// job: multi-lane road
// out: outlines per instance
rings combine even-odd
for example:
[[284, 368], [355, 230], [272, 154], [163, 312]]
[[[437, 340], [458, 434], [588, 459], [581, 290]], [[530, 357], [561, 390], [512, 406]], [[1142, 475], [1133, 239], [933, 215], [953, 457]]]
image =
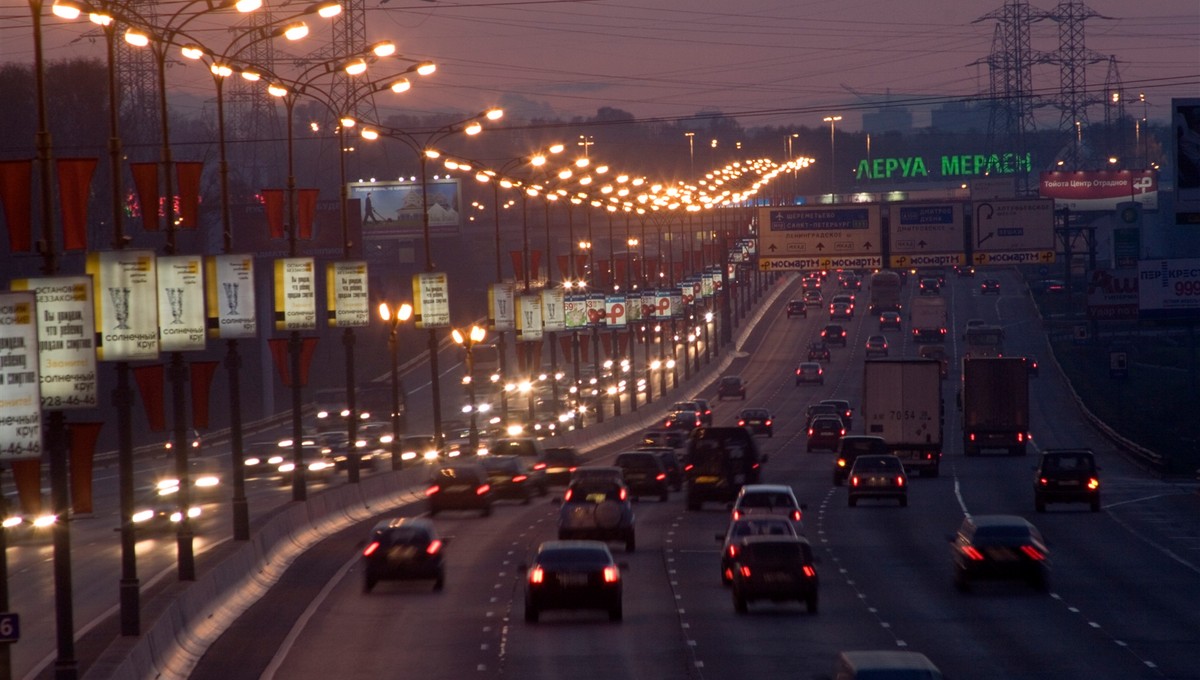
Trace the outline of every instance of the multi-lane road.
[[[1103, 465], [1104, 508], [1099, 514], [1080, 506], [1052, 506], [1047, 514], [1034, 513], [1031, 480], [1034, 457], [962, 457], [955, 396], [957, 369], [946, 380], [947, 452], [939, 479], [913, 479], [909, 507], [870, 502], [847, 508], [844, 488], [830, 486], [831, 453], [804, 453], [802, 411], [812, 401], [834, 396], [860, 403], [865, 336], [877, 332], [877, 321], [859, 313], [851, 324], [849, 347], [835, 349], [824, 386], [795, 386], [792, 371], [807, 343], [827, 321], [823, 312], [801, 319], [768, 312], [731, 369], [748, 380], [748, 405], [770, 407], [776, 416], [776, 437], [760, 441], [770, 455], [763, 481], [791, 484], [806, 506], [805, 529], [820, 559], [821, 611], [811, 616], [798, 606], [760, 605], [738, 616], [718, 573], [716, 534], [727, 524], [727, 509], [714, 505], [687, 513], [678, 493], [665, 503], [642, 501], [637, 506], [638, 550], [617, 556], [625, 562], [625, 618], [620, 624], [593, 613], [551, 613], [532, 626], [522, 620], [523, 573], [520, 568], [540, 542], [555, 536], [556, 506], [548, 502], [500, 507], [490, 518], [440, 513], [437, 526], [450, 537], [446, 589], [435, 593], [426, 583], [384, 584], [364, 595], [356, 554], [366, 526], [327, 540], [217, 642], [192, 676], [198, 678], [440, 677], [585, 678], [807, 678], [827, 676], [838, 650], [871, 648], [920, 650], [954, 678], [1200, 678], [1200, 533], [1200, 498], [1193, 489], [1161, 481], [1128, 462], [1086, 424], [1044, 343], [1035, 310], [1014, 273], [1001, 271], [1002, 295], [979, 297], [977, 279], [952, 280], [944, 290], [955, 329], [975, 317], [1006, 327], [1009, 352], [1037, 354], [1044, 366], [1031, 386], [1035, 447], [1091, 446]], [[1014, 583], [982, 584], [966, 595], [952, 588], [947, 539], [965, 514], [1023, 514], [1041, 528], [1052, 548], [1053, 571], [1048, 595]], [[917, 355], [904, 332], [890, 332], [892, 356]], [[717, 423], [732, 423], [742, 402], [715, 402]], [[623, 442], [592, 455], [599, 462], [632, 443]], [[960, 351], [953, 332], [948, 342], [954, 355]], [[402, 513], [423, 513], [418, 503]]]

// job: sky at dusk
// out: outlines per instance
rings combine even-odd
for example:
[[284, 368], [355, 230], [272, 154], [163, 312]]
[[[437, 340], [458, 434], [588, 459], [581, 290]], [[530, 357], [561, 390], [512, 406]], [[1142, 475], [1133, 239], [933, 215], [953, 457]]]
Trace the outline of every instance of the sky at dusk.
[[[362, 0], [368, 40], [393, 39], [406, 57], [435, 60], [440, 71], [396, 99], [407, 112], [474, 111], [498, 104], [517, 117], [567, 118], [593, 116], [600, 107], [615, 107], [641, 118], [677, 119], [712, 110], [739, 116], [745, 125], [820, 125], [823, 115], [842, 114], [846, 129], [857, 129], [862, 109], [875, 109], [884, 101], [913, 105], [915, 125], [927, 125], [926, 104], [989, 93], [988, 58], [997, 21], [986, 18], [1004, 8], [1003, 0], [741, 0], [735, 3], [712, 0], [530, 0], [433, 0]], [[1098, 15], [1085, 23], [1086, 46], [1097, 62], [1087, 68], [1087, 86], [1100, 97], [1113, 55], [1135, 118], [1143, 115], [1137, 94], [1145, 92], [1149, 118], [1164, 121], [1171, 97], [1200, 97], [1200, 3], [1195, 0], [1091, 0], [1083, 4]], [[46, 59], [102, 55], [102, 42], [86, 23], [68, 24], [50, 16], [46, 0]], [[0, 0], [0, 61], [32, 61], [32, 24], [26, 2]], [[170, 69], [168, 77], [175, 107], [199, 106], [211, 96], [212, 82], [198, 65]], [[1046, 18], [1031, 25], [1030, 42], [1036, 59], [1057, 50], [1060, 24]], [[1059, 65], [1045, 62], [1032, 68], [1036, 93], [1053, 98], [1059, 92]], [[229, 34], [210, 22], [196, 21], [193, 28], [218, 48], [229, 43]], [[316, 50], [330, 34], [312, 18], [313, 34], [294, 55]], [[267, 2], [280, 15], [306, 6], [310, 0]], [[1059, 113], [1046, 107], [1038, 112], [1039, 127], [1056, 125]], [[180, 1], [155, 3], [163, 16], [184, 6]], [[1053, 13], [1057, 4], [1032, 2], [1031, 11]], [[1096, 106], [1089, 115], [1102, 121], [1104, 113]], [[376, 100], [387, 111], [391, 94]]]

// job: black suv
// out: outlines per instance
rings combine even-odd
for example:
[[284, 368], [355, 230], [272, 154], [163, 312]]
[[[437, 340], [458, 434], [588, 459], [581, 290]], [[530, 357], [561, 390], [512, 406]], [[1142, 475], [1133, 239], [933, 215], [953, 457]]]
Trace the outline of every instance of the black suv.
[[833, 482], [835, 486], [843, 484], [845, 479], [858, 456], [863, 455], [888, 455], [886, 441], [882, 438], [877, 436], [855, 435], [842, 436], [839, 442], [833, 472]]
[[448, 539], [440, 539], [431, 521], [421, 518], [398, 518], [379, 522], [373, 527], [362, 556], [364, 578], [363, 591], [369, 593], [380, 580], [432, 580], [434, 591], [441, 591], [444, 585], [444, 564], [442, 548]]
[[744, 400], [746, 396], [745, 384], [740, 376], [725, 376], [720, 379], [718, 386], [718, 400], [723, 400], [727, 397], [737, 397]]
[[614, 465], [622, 469], [623, 479], [634, 499], [638, 500], [643, 495], [650, 495], [657, 496], [660, 501], [667, 501], [669, 494], [669, 483], [666, 472], [656, 453], [635, 451], [622, 453], [616, 457]]
[[764, 598], [776, 602], [792, 599], [804, 602], [809, 613], [816, 613], [818, 609], [818, 592], [819, 582], [811, 546], [807, 540], [798, 536], [755, 535], [742, 538], [738, 544], [732, 571], [733, 606], [738, 613], [746, 613], [750, 602]]
[[425, 491], [428, 498], [429, 513], [432, 517], [442, 510], [479, 510], [484, 517], [491, 514], [494, 495], [489, 484], [487, 472], [480, 464], [446, 464], [435, 469], [431, 475], [430, 484]]
[[688, 446], [683, 462], [685, 473], [685, 502], [688, 510], [699, 510], [705, 501], [733, 502], [744, 484], [758, 483], [761, 465], [767, 461], [767, 455], [759, 453], [753, 435], [743, 427], [704, 427], [694, 431], [688, 441]]
[[814, 418], [807, 428], [807, 451], [811, 452], [815, 449], [825, 449], [833, 451], [837, 449], [840, 438], [845, 435], [845, 427], [839, 416], [820, 415]]
[[804, 300], [798, 299], [788, 301], [786, 308], [787, 319], [793, 316], [799, 316], [807, 319], [807, 304]]
[[822, 330], [821, 335], [824, 342], [828, 345], [837, 344], [845, 348], [847, 342], [847, 334], [846, 330], [842, 325], [836, 324], [829, 324]]
[[1036, 590], [1043, 592], [1048, 589], [1049, 553], [1046, 543], [1037, 528], [1020, 516], [1006, 515], [974, 515], [965, 518], [956, 534], [948, 537], [951, 544], [955, 587], [962, 592], [969, 591], [971, 580], [1013, 579], [1025, 580]]
[[1035, 509], [1039, 512], [1045, 512], [1047, 503], [1068, 503], [1077, 502], [1090, 504], [1091, 512], [1100, 511], [1100, 484], [1094, 454], [1091, 449], [1048, 449], [1043, 452], [1039, 463], [1035, 469], [1034, 486]]
[[822, 361], [829, 362], [831, 359], [831, 353], [827, 344], [823, 341], [814, 341], [808, 345], [808, 361]]
[[621, 482], [607, 479], [583, 479], [570, 483], [561, 501], [558, 528], [558, 540], [582, 539], [605, 541], [623, 541], [627, 552], [633, 552], [636, 546], [635, 535], [635, 517], [628, 488]]

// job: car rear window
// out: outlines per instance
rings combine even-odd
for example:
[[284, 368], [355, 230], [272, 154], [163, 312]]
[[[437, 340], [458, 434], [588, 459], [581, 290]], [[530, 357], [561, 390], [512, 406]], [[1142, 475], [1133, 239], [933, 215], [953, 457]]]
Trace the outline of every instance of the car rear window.
[[537, 560], [540, 565], [548, 569], [565, 569], [607, 565], [611, 562], [608, 553], [599, 549], [584, 547], [577, 548], [557, 548], [540, 552]]
[[794, 530], [786, 521], [771, 521], [767, 522], [751, 520], [737, 523], [734, 528], [733, 534], [736, 536], [761, 535], [796, 535]]
[[601, 503], [608, 500], [620, 500], [621, 490], [619, 486], [612, 484], [583, 483], [572, 485], [569, 490], [570, 502], [576, 503]]
[[879, 457], [870, 456], [857, 458], [854, 464], [854, 470], [898, 471], [903, 468], [898, 459], [887, 457]]
[[532, 442], [515, 440], [503, 440], [498, 442], [494, 445], [492, 453], [502, 455], [537, 456], [538, 454], [536, 447]]
[[1057, 455], [1055, 456], [1047, 456], [1043, 463], [1043, 469], [1049, 471], [1091, 471], [1095, 465], [1092, 458], [1087, 456], [1069, 455]]
[[778, 561], [789, 560], [802, 560], [806, 562], [811, 560], [811, 549], [803, 543], [791, 542], [764, 542], [762, 543], [751, 543], [745, 547], [745, 554], [754, 559]]
[[383, 545], [423, 545], [429, 543], [429, 537], [427, 532], [422, 529], [403, 527], [386, 529], [378, 533], [376, 537]]
[[743, 507], [754, 508], [770, 508], [785, 507], [790, 508], [795, 506], [795, 504], [789, 495], [782, 493], [773, 493], [755, 493], [745, 494], [742, 498], [740, 504]]

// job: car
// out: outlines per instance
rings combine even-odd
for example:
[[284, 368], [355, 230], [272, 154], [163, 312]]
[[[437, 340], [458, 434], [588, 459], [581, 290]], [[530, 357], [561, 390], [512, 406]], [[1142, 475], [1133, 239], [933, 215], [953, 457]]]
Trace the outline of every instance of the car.
[[839, 439], [833, 471], [833, 485], [838, 486], [843, 484], [855, 460], [862, 455], [888, 455], [887, 442], [881, 437], [870, 435], [847, 435]]
[[1024, 358], [1028, 372], [1031, 377], [1036, 377], [1039, 373], [1039, 364], [1036, 357], [1027, 355]]
[[678, 454], [674, 448], [668, 447], [644, 447], [638, 447], [637, 451], [644, 451], [652, 453], [658, 457], [661, 464], [667, 475], [668, 484], [672, 491], [681, 491], [683, 483], [683, 471]]
[[848, 506], [853, 508], [861, 498], [896, 498], [902, 508], [908, 506], [908, 481], [902, 462], [895, 455], [861, 455], [856, 458], [847, 476]]
[[737, 397], [744, 400], [746, 396], [746, 390], [744, 381], [740, 376], [732, 375], [721, 377], [718, 386], [718, 400], [723, 400], [727, 397]]
[[822, 285], [822, 280], [819, 276], [811, 275], [809, 276], [805, 276], [802, 280], [802, 290], [807, 291], [819, 291]]
[[677, 431], [682, 432], [684, 436], [692, 430], [702, 425], [700, 418], [693, 412], [684, 412], [682, 413], [668, 413], [660, 426], [663, 430]]
[[1047, 279], [1042, 281], [1038, 287], [1043, 294], [1047, 294], [1054, 295], [1066, 293], [1066, 284], [1064, 281], [1055, 279]]
[[624, 543], [626, 552], [634, 552], [636, 548], [635, 516], [629, 490], [622, 481], [603, 478], [580, 478], [572, 481], [558, 502], [560, 503], [557, 536], [559, 540], [582, 539]]
[[544, 460], [546, 464], [545, 474], [548, 484], [555, 485], [565, 485], [569, 482], [573, 471], [583, 464], [585, 459], [582, 453], [575, 447], [544, 447]]
[[584, 465], [577, 468], [571, 474], [570, 483], [586, 481], [608, 481], [623, 485], [623, 472], [621, 468], [614, 466]]
[[954, 273], [959, 277], [973, 277], [975, 274], [975, 267], [970, 265], [954, 265], [953, 268]]
[[1040, 592], [1048, 589], [1049, 567], [1049, 549], [1039, 530], [1025, 518], [1014, 515], [968, 515], [962, 522], [956, 534], [950, 536], [954, 586], [961, 592], [967, 592], [974, 580], [1023, 580]]
[[853, 308], [850, 304], [835, 302], [830, 305], [829, 309], [830, 319], [842, 319], [849, 320], [853, 319]]
[[697, 406], [702, 424], [711, 426], [713, 423], [713, 415], [711, 405], [707, 399], [703, 398], [692, 398], [690, 401], [694, 402]]
[[779, 602], [793, 599], [804, 603], [808, 613], [817, 614], [819, 583], [812, 548], [805, 538], [797, 536], [758, 535], [744, 537], [736, 544], [737, 554], [732, 570], [732, 592], [735, 611], [740, 614], [746, 613], [751, 602], [764, 599]]
[[848, 431], [852, 426], [853, 414], [853, 408], [847, 399], [822, 399], [818, 404], [825, 404], [834, 406], [837, 410], [837, 413], [841, 418], [844, 425]]
[[840, 286], [842, 289], [856, 291], [861, 290], [862, 282], [862, 278], [857, 275], [847, 275], [841, 281]]
[[743, 486], [731, 508], [731, 519], [736, 520], [746, 517], [765, 515], [786, 517], [797, 524], [797, 529], [802, 530], [802, 511], [806, 507], [798, 502], [790, 486], [777, 484], [748, 484]]
[[799, 536], [795, 522], [789, 517], [765, 514], [750, 514], [731, 521], [724, 533], [715, 534], [716, 540], [722, 543], [720, 563], [721, 583], [728, 586], [734, 577], [732, 571], [737, 555], [741, 538], [754, 535]]
[[801, 362], [795, 370], [795, 385], [808, 384], [824, 385], [824, 371], [821, 365], [815, 361]]
[[[197, 429], [191, 429], [186, 438], [187, 443], [190, 448], [190, 455], [198, 455], [203, 444], [203, 438]], [[164, 455], [169, 455], [174, 449], [174, 436], [166, 440], [163, 445]]]
[[767, 462], [768, 454], [760, 453], [753, 435], [744, 428], [715, 426], [702, 428], [694, 432], [689, 440], [683, 460], [685, 475], [685, 506], [690, 511], [699, 511], [705, 501], [728, 502], [733, 501], [743, 485], [758, 483], [761, 472], [761, 466]]
[[[315, 444], [301, 444], [303, 465], [305, 469], [304, 479], [309, 482], [328, 482], [336, 478], [336, 465], [332, 458], [326, 455], [325, 447]], [[284, 459], [277, 468], [278, 482], [283, 485], [291, 485], [294, 479], [295, 464], [293, 447], [289, 444], [285, 449]]]
[[[347, 432], [326, 432], [322, 437], [322, 444], [329, 449], [328, 455], [333, 458], [337, 470], [341, 471], [349, 468], [351, 447], [347, 445], [349, 440]], [[366, 437], [358, 435], [354, 449], [359, 455], [359, 469], [374, 470], [385, 452], [385, 450], [375, 445]]]
[[[201, 503], [221, 500], [224, 496], [226, 487], [223, 483], [224, 477], [222, 462], [216, 457], [189, 458], [188, 464], [189, 502]], [[173, 465], [155, 479], [155, 488], [161, 496], [172, 496], [178, 493], [180, 488], [180, 480]]]
[[823, 361], [827, 362], [831, 360], [831, 353], [827, 344], [822, 339], [809, 343], [807, 361]]
[[693, 401], [680, 401], [672, 404], [668, 411], [668, 413], [690, 415], [699, 419], [701, 412], [698, 404]]
[[1101, 505], [1099, 467], [1096, 463], [1094, 453], [1091, 449], [1080, 448], [1076, 449], [1045, 449], [1035, 469], [1034, 482], [1034, 499], [1036, 512], [1045, 512], [1047, 503], [1088, 503], [1092, 512], [1099, 512]]
[[669, 483], [666, 472], [658, 456], [651, 452], [639, 451], [619, 453], [614, 462], [615, 466], [622, 469], [623, 479], [634, 500], [638, 500], [644, 495], [657, 496], [660, 501], [667, 501], [669, 496]]
[[963, 338], [965, 338], [967, 333], [973, 329], [986, 326], [987, 322], [985, 320], [977, 318], [970, 318], [965, 322]]
[[686, 446], [688, 432], [679, 430], [675, 430], [656, 428], [644, 432], [642, 438], [642, 444], [648, 446], [668, 446], [674, 448], [682, 448]]
[[883, 311], [879, 317], [879, 331], [894, 330], [902, 330], [902, 317], [898, 312], [892, 311]]
[[922, 345], [918, 351], [918, 356], [921, 358], [938, 360], [940, 364], [940, 376], [944, 379], [948, 377], [949, 373], [949, 359], [944, 345]]
[[844, 425], [839, 416], [828, 416], [822, 415], [814, 418], [807, 429], [807, 451], [811, 452], [815, 449], [825, 449], [833, 451], [837, 449], [838, 440], [847, 433]]
[[540, 493], [529, 474], [529, 470], [523, 458], [509, 455], [487, 455], [479, 458], [478, 462], [487, 471], [488, 483], [495, 499], [516, 499], [527, 505], [532, 497]]
[[438, 466], [432, 471], [429, 483], [425, 490], [429, 511], [431, 517], [445, 510], [478, 510], [484, 518], [491, 515], [494, 496], [490, 485], [488, 471], [477, 463], [459, 463], [455, 462]]
[[802, 299], [794, 299], [788, 301], [786, 305], [786, 314], [787, 318], [798, 316], [803, 318], [807, 318], [807, 303]]
[[843, 411], [840, 407], [834, 404], [822, 401], [808, 406], [805, 411], [805, 416], [806, 428], [810, 426], [815, 418], [823, 415], [836, 417], [845, 425], [845, 421], [842, 421]]
[[845, 348], [847, 341], [847, 334], [846, 330], [843, 326], [836, 324], [829, 324], [822, 330], [821, 335], [824, 342], [829, 345], [837, 344]]
[[868, 337], [865, 346], [865, 352], [867, 357], [876, 356], [888, 357], [888, 343], [886, 338], [882, 335], [873, 335]]
[[849, 306], [852, 312], [855, 306], [856, 299], [856, 295], [852, 290], [835, 295], [831, 300], [831, 305], [844, 304]]
[[823, 303], [823, 295], [819, 289], [809, 289], [804, 291], [803, 296], [804, 301], [808, 304], [815, 304], [819, 305]]
[[[141, 492], [135, 500], [131, 520], [136, 535], [147, 535], [175, 531], [184, 518], [184, 514], [174, 493], [163, 494], [159, 488], [151, 488]], [[48, 512], [36, 517], [24, 517], [18, 514], [5, 517], [4, 528], [8, 540], [40, 538], [43, 533], [48, 540], [57, 518]], [[202, 506], [193, 500], [189, 504], [186, 516], [190, 519], [199, 518], [202, 513]]]
[[276, 440], [263, 440], [246, 444], [243, 449], [243, 473], [245, 479], [273, 476], [278, 473], [279, 466], [283, 464], [288, 451], [280, 447]]
[[1000, 295], [1000, 284], [999, 280], [989, 278], [982, 281], [980, 285], [980, 295], [991, 294]]
[[940, 295], [941, 291], [941, 285], [936, 278], [921, 278], [919, 281], [919, 295]]
[[440, 456], [434, 435], [430, 434], [412, 434], [402, 436], [399, 443], [401, 461], [436, 461]]
[[773, 418], [771, 414], [767, 409], [761, 408], [747, 408], [741, 410], [738, 415], [738, 425], [746, 428], [754, 434], [766, 434], [769, 438], [773, 437]]
[[548, 491], [548, 484], [545, 474], [546, 465], [544, 448], [540, 440], [534, 437], [503, 437], [494, 439], [488, 447], [489, 455], [516, 455], [525, 459], [529, 467], [529, 476], [542, 495], [546, 495]]
[[897, 679], [943, 680], [943, 674], [925, 655], [917, 652], [892, 650], [857, 650], [840, 652], [836, 660], [832, 677], [836, 680], [876, 680]]
[[573, 610], [586, 609], [599, 609], [605, 611], [611, 621], [622, 621], [622, 587], [621, 570], [605, 543], [588, 540], [559, 540], [542, 542], [531, 565], [520, 565], [526, 572], [524, 614], [525, 622], [537, 623], [543, 611], [561, 609]]
[[443, 590], [445, 579], [445, 570], [443, 548], [449, 540], [441, 538], [430, 520], [423, 518], [396, 518], [378, 522], [372, 529], [361, 557], [364, 577], [363, 592], [369, 594], [380, 580], [432, 580], [435, 592]]

